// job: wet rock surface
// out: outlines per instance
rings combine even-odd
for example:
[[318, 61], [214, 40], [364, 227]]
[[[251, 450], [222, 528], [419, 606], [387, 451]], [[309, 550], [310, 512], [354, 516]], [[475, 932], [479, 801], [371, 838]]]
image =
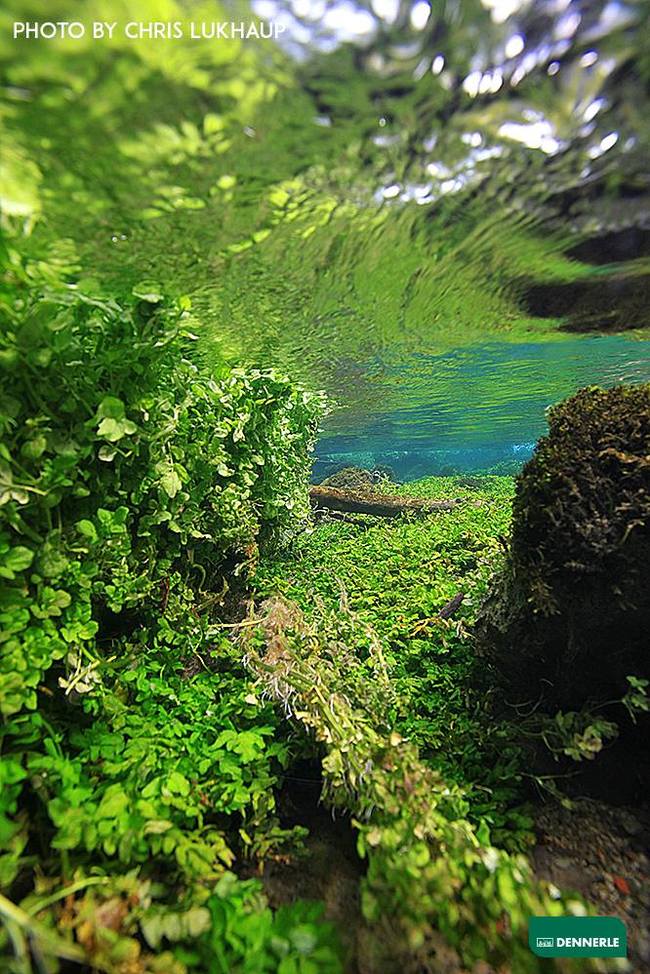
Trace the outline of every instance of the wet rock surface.
[[336, 471], [320, 482], [319, 486], [370, 493], [376, 493], [381, 492], [383, 484], [393, 479], [391, 470], [387, 467], [376, 467], [369, 469], [358, 466], [347, 466]]
[[[597, 768], [587, 793], [609, 800], [614, 793], [618, 800], [641, 802], [647, 793], [648, 763], [645, 759], [648, 713], [630, 714], [617, 702], [625, 698], [632, 677], [644, 681], [648, 676], [647, 623], [650, 618], [650, 592], [644, 570], [650, 549], [650, 423], [650, 385], [606, 389], [584, 389], [549, 412], [549, 435], [541, 439], [518, 479], [513, 507], [513, 526], [506, 568], [494, 585], [477, 626], [479, 651], [493, 667], [495, 682], [506, 689], [506, 700], [536, 705], [536, 710], [554, 719], [557, 713], [587, 711], [616, 722], [617, 742]], [[585, 789], [588, 767], [577, 785]]]

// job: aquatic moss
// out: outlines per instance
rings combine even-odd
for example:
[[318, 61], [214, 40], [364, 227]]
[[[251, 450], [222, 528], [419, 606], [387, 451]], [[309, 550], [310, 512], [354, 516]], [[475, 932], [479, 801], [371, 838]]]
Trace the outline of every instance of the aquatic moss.
[[493, 663], [499, 680], [508, 688], [509, 699], [520, 702], [541, 700], [543, 709], [578, 709], [591, 702], [601, 702], [625, 695], [628, 675], [648, 677], [647, 633], [650, 622], [650, 594], [646, 570], [650, 557], [650, 385], [637, 385], [611, 389], [587, 388], [549, 410], [549, 434], [540, 441], [533, 456], [517, 480], [510, 551], [507, 564], [489, 599], [479, 628], [483, 654]]

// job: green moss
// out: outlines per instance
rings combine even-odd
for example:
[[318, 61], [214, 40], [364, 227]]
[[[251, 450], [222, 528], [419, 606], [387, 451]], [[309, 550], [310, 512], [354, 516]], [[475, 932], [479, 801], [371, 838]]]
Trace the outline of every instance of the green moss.
[[579, 707], [591, 698], [603, 700], [625, 691], [627, 674], [648, 675], [646, 635], [650, 618], [650, 595], [645, 568], [650, 558], [650, 385], [583, 390], [549, 412], [549, 434], [541, 440], [518, 480], [513, 507], [512, 543], [507, 568], [485, 616], [485, 649], [510, 687], [524, 699], [536, 699], [541, 692], [549, 705]]
[[321, 485], [336, 488], [353, 490], [372, 493], [381, 490], [384, 483], [389, 479], [387, 471], [377, 468], [370, 470], [357, 466], [348, 466], [336, 471], [321, 482]]
[[[399, 494], [443, 499], [460, 496], [464, 502], [454, 510], [422, 519], [403, 518], [389, 522], [367, 517], [362, 523], [324, 522], [297, 537], [287, 556], [261, 563], [254, 583], [260, 598], [279, 593], [297, 603], [309, 619], [320, 604], [335, 612], [342, 597], [361, 623], [372, 627], [380, 638], [391, 676], [391, 696], [385, 700], [386, 719], [419, 747], [427, 762], [464, 787], [470, 800], [469, 816], [475, 821], [486, 820], [494, 830], [496, 840], [516, 845], [524, 841], [528, 822], [511, 808], [518, 785], [517, 755], [505, 727], [487, 716], [484, 699], [469, 690], [475, 663], [471, 630], [492, 575], [503, 560], [503, 541], [509, 530], [513, 479], [501, 477], [457, 478], [431, 478], [393, 488]], [[440, 610], [461, 593], [464, 600], [449, 619], [439, 618]], [[364, 637], [360, 632], [359, 654], [366, 653]]]
[[[589, 387], [549, 411], [549, 434], [542, 439], [518, 479], [513, 508], [512, 542], [507, 563], [495, 584], [479, 624], [479, 650], [494, 667], [487, 681], [500, 683], [509, 702], [533, 707], [537, 716], [568, 711], [556, 717], [553, 738], [562, 727], [571, 727], [571, 740], [563, 746], [564, 755], [592, 758], [602, 742], [591, 737], [610, 737], [620, 731], [622, 746], [612, 751], [601, 773], [615, 778], [629, 795], [643, 788], [643, 729], [635, 725], [636, 711], [647, 708], [647, 701], [630, 707], [630, 687], [642, 687], [650, 674], [647, 637], [650, 620], [650, 593], [646, 571], [650, 558], [650, 385], [638, 385], [605, 390]], [[597, 726], [590, 714], [606, 721]]]
[[634, 608], [648, 595], [644, 569], [650, 547], [650, 384], [607, 389], [587, 388], [549, 410], [549, 433], [539, 441], [534, 456], [519, 476], [513, 508], [512, 563], [516, 573], [530, 577], [534, 611], [549, 616], [577, 590], [588, 592], [595, 576], [610, 587], [610, 602], [617, 608]]

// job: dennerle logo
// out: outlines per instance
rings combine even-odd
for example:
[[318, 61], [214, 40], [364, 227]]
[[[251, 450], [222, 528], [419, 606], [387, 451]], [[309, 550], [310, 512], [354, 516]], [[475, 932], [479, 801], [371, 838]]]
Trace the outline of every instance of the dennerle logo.
[[566, 917], [531, 917], [529, 925], [529, 946], [534, 953], [541, 957], [627, 957], [626, 929], [622, 921], [615, 917]]
[[611, 948], [620, 946], [620, 938], [616, 937], [604, 938], [595, 937], [591, 938], [585, 937], [578, 938], [565, 937], [549, 938], [537, 937], [536, 942], [538, 948], [561, 947], [576, 947]]

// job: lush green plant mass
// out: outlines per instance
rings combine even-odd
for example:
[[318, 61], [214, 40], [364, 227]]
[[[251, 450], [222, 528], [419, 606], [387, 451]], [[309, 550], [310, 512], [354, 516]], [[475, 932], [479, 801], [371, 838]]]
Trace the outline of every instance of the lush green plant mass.
[[[299, 902], [271, 911], [258, 880], [244, 877], [256, 863], [297, 853], [305, 829], [284, 827], [275, 802], [285, 771], [297, 756], [321, 757], [325, 800], [353, 814], [360, 856], [369, 861], [361, 895], [364, 919], [378, 931], [381, 970], [431, 959], [431, 938], [440, 930], [469, 963], [485, 957], [535, 971], [537, 962], [524, 943], [527, 916], [573, 908], [534, 882], [520, 851], [527, 845], [529, 821], [517, 802], [522, 760], [509, 727], [491, 720], [486, 702], [469, 689], [474, 660], [470, 626], [502, 554], [514, 487], [508, 478], [434, 479], [399, 489], [425, 496], [462, 497], [455, 510], [421, 520], [311, 524], [305, 516], [308, 455], [322, 403], [273, 373], [222, 368], [207, 375], [194, 349], [196, 327], [188, 300], [168, 301], [152, 281], [136, 286], [131, 302], [121, 304], [44, 277], [14, 242], [6, 252], [6, 313], [0, 358], [6, 379], [2, 402], [2, 705], [0, 912], [5, 925], [0, 944], [10, 971], [31, 971], [30, 958], [82, 961], [109, 974], [204, 971], [327, 974], [342, 970], [338, 941], [317, 905]], [[243, 618], [245, 606], [270, 600], [259, 618]]]
[[[439, 201], [439, 223], [372, 201], [394, 151], [376, 139], [377, 119], [407, 131], [406, 116], [426, 102], [426, 140], [435, 103], [446, 116], [447, 93], [427, 71], [428, 97], [369, 79], [346, 87], [339, 111], [334, 85], [302, 83], [280, 50], [233, 44], [15, 44], [1, 32], [3, 133], [0, 304], [0, 969], [3, 974], [60, 974], [79, 968], [111, 974], [340, 974], [348, 961], [321, 903], [294, 900], [278, 908], [264, 884], [264, 864], [300, 860], [307, 831], [283, 806], [295, 761], [310, 762], [328, 805], [341, 811], [356, 834], [362, 923], [377, 946], [370, 973], [436, 970], [441, 933], [466, 967], [484, 959], [513, 974], [539, 970], [524, 940], [528, 915], [585, 908], [535, 881], [524, 856], [531, 835], [519, 785], [527, 767], [509, 724], [493, 719], [488, 698], [471, 689], [477, 659], [471, 629], [509, 532], [513, 484], [508, 478], [432, 479], [398, 489], [423, 496], [462, 497], [455, 510], [420, 520], [315, 522], [307, 510], [308, 458], [324, 403], [277, 372], [238, 365], [252, 347], [257, 361], [288, 362], [315, 386], [354, 387], [358, 403], [377, 404], [386, 391], [356, 372], [356, 357], [420, 335], [426, 351], [487, 334], [553, 332], [556, 322], [523, 316], [520, 300], [527, 274], [567, 283], [588, 270], [563, 256], [563, 236], [531, 227], [467, 196]], [[127, 0], [85, 5], [85, 19], [133, 16]], [[450, 128], [454, 159], [466, 156], [465, 125]], [[34, 0], [29, 17], [71, 19]], [[192, 5], [194, 18], [219, 16], [213, 2]], [[24, 13], [23, 0], [11, 0], [1, 26]], [[168, 0], [166, 18], [184, 18], [188, 4]], [[636, 708], [647, 702], [643, 681], [636, 681]], [[138, 16], [160, 16], [159, 4], [148, 3]], [[412, 179], [400, 163], [391, 181]], [[335, 121], [322, 126], [321, 102]]]
[[399, 488], [402, 492], [434, 497], [460, 497], [461, 503], [452, 511], [419, 520], [404, 519], [396, 523], [321, 523], [298, 537], [286, 558], [262, 562], [255, 581], [260, 609], [242, 628], [242, 646], [263, 690], [315, 736], [325, 754], [321, 764], [326, 800], [352, 811], [359, 855], [369, 864], [362, 886], [363, 911], [389, 945], [380, 970], [437, 970], [435, 931], [442, 931], [469, 965], [484, 957], [519, 973], [539, 969], [525, 941], [529, 916], [567, 913], [584, 907], [535, 881], [523, 855], [531, 823], [516, 796], [527, 761], [516, 745], [512, 724], [495, 720], [487, 698], [471, 689], [477, 663], [471, 630], [489, 578], [502, 562], [504, 534], [509, 527], [513, 481], [503, 477], [477, 478], [435, 478]]
[[[255, 863], [297, 852], [304, 829], [283, 827], [275, 802], [284, 771], [295, 757], [313, 754], [312, 733], [320, 744], [325, 797], [358, 817], [359, 853], [370, 861], [362, 901], [366, 922], [389, 927], [382, 966], [427, 954], [429, 937], [439, 929], [471, 961], [484, 955], [535, 968], [521, 935], [529, 912], [567, 909], [531, 880], [524, 861], [494, 848], [507, 837], [513, 851], [526, 845], [528, 821], [515, 807], [519, 758], [505, 727], [493, 726], [466, 682], [472, 665], [468, 629], [508, 531], [512, 483], [506, 479], [424, 482], [403, 490], [464, 497], [455, 511], [415, 522], [308, 525], [305, 515], [308, 454], [322, 403], [272, 373], [227, 368], [207, 376], [193, 350], [196, 324], [187, 300], [169, 302], [153, 282], [144, 282], [124, 304], [45, 278], [14, 242], [7, 251], [5, 320], [0, 355], [4, 372], [2, 462], [2, 797], [0, 913], [7, 970], [30, 971], [30, 958], [86, 961], [95, 970], [119, 974], [196, 971], [325, 974], [342, 969], [336, 937], [315, 906], [298, 902], [273, 913], [257, 880], [243, 878]], [[265, 655], [255, 620], [241, 621], [250, 588], [257, 601], [280, 592], [302, 604], [309, 620], [275, 627], [286, 656]], [[284, 686], [300, 702], [293, 732], [270, 698], [288, 701]]]
[[[435, 498], [462, 497], [465, 502], [454, 511], [437, 517], [382, 523], [369, 521], [363, 528], [349, 523], [324, 523], [300, 536], [287, 557], [262, 564], [256, 580], [264, 595], [280, 592], [310, 614], [319, 603], [335, 610], [342, 596], [360, 624], [347, 644], [365, 654], [367, 639], [363, 626], [371, 626], [381, 642], [390, 672], [390, 695], [383, 700], [382, 711], [387, 721], [418, 746], [423, 756], [472, 795], [470, 814], [481, 818], [495, 830], [495, 837], [519, 848], [526, 844], [528, 820], [507, 804], [517, 787], [517, 760], [506, 730], [489, 716], [488, 699], [468, 696], [467, 683], [475, 661], [470, 629], [486, 591], [489, 577], [500, 564], [511, 519], [512, 479], [507, 477], [435, 478], [395, 488], [400, 493]], [[449, 619], [439, 617], [440, 609], [461, 594], [462, 602]]]
[[[262, 541], [282, 538], [305, 514], [308, 455], [321, 403], [272, 373], [229, 369], [207, 377], [191, 356], [195, 337], [187, 300], [168, 303], [153, 283], [142, 284], [127, 305], [48, 282], [13, 244], [6, 253], [6, 299], [0, 351], [3, 374], [0, 453], [1, 727], [0, 885], [26, 899], [18, 909], [2, 897], [3, 947], [16, 957], [9, 970], [29, 970], [27, 944], [49, 956], [84, 956], [99, 970], [179, 970], [207, 965], [210, 970], [302, 970], [313, 955], [323, 971], [337, 969], [336, 951], [322, 944], [321, 928], [307, 907], [272, 916], [254, 880], [242, 884], [227, 872], [237, 856], [268, 856], [288, 839], [276, 818], [273, 787], [290, 754], [276, 713], [251, 699], [249, 680], [229, 640], [209, 626], [212, 619], [230, 615]], [[190, 939], [194, 950], [175, 960], [157, 948]], [[75, 933], [75, 950], [41, 925], [54, 923]]]

